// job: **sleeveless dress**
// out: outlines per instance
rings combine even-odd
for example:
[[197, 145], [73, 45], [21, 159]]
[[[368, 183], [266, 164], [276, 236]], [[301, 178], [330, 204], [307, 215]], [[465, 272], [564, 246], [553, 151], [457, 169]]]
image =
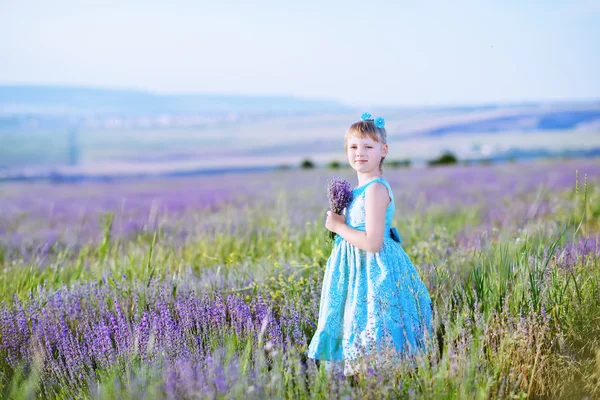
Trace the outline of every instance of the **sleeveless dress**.
[[376, 254], [362, 250], [336, 235], [332, 251], [326, 266], [322, 288], [317, 329], [308, 347], [307, 357], [324, 361], [328, 370], [335, 368], [347, 375], [357, 372], [359, 357], [370, 354], [373, 348], [384, 348], [396, 350], [392, 354], [401, 355], [412, 354], [424, 349], [424, 335], [432, 331], [432, 304], [427, 288], [420, 279], [414, 266], [400, 244], [402, 241], [396, 229], [391, 227], [395, 206], [394, 197], [390, 186], [384, 178], [380, 177], [353, 189], [353, 199], [344, 211], [347, 225], [358, 230], [365, 231], [365, 196], [367, 187], [378, 181], [387, 187], [391, 201], [386, 210], [384, 235], [382, 248]]

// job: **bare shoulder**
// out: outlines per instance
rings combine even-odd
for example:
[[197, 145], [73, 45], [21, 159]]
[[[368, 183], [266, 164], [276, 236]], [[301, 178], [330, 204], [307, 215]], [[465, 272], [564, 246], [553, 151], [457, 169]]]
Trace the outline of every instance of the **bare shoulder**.
[[386, 205], [390, 203], [391, 201], [387, 187], [383, 183], [379, 182], [375, 182], [367, 187], [365, 192], [366, 196], [365, 201], [375, 200], [373, 201], [378, 204], [382, 204]]

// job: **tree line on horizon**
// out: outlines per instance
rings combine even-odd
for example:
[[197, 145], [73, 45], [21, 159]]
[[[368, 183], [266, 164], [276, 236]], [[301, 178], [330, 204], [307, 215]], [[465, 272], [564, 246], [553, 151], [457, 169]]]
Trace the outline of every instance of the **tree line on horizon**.
[[[449, 165], [457, 164], [459, 161], [457, 156], [453, 153], [449, 151], [446, 151], [437, 158], [427, 161], [428, 166]], [[384, 162], [384, 166], [392, 168], [406, 168], [410, 167], [412, 163], [410, 159], [398, 159], [396, 160], [387, 160]], [[343, 164], [337, 160], [333, 160], [325, 166], [329, 169], [336, 169], [349, 168], [349, 165], [345, 163]], [[317, 167], [315, 163], [309, 158], [306, 158], [300, 162], [300, 169], [312, 169]], [[285, 170], [285, 165], [281, 167]]]

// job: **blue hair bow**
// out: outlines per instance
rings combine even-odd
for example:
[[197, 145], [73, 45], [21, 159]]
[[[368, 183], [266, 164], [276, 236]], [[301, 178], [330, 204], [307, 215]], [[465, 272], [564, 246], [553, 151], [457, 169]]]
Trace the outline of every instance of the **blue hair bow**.
[[[385, 122], [384, 118], [380, 117], [373, 119], [374, 123], [374, 125], [378, 128], [384, 128], [385, 124]], [[366, 120], [370, 120], [372, 117], [373, 116], [369, 113], [366, 112], [361, 115], [361, 120], [366, 121]]]

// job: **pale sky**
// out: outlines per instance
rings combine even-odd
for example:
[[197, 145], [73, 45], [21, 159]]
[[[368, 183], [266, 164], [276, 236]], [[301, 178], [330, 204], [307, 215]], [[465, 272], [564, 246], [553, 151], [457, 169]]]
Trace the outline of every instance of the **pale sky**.
[[51, 84], [140, 89], [164, 93], [190, 93], [276, 95], [335, 99], [350, 105], [436, 105], [600, 99], [600, 1], [514, 0], [496, 1], [428, 0], [390, 1], [289, 1], [237, 0], [233, 1], [75, 0], [0, 0], [0, 84]]

